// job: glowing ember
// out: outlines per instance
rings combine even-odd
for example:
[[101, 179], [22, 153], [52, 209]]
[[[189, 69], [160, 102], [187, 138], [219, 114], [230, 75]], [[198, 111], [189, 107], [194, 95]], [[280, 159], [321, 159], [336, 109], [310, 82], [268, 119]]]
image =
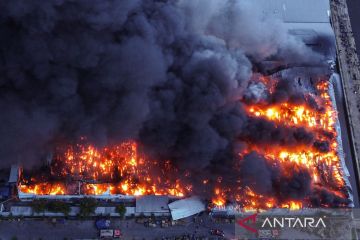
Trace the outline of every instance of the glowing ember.
[[[249, 186], [243, 185], [240, 178], [235, 180], [231, 187], [224, 183], [222, 176], [215, 176], [216, 180], [207, 177], [202, 179], [198, 183], [186, 184], [191, 177], [192, 173], [186, 171], [180, 174], [170, 161], [160, 162], [149, 159], [140, 152], [137, 143], [133, 141], [128, 141], [118, 145], [97, 149], [93, 145], [84, 143], [86, 139], [82, 139], [81, 143], [60, 148], [50, 167], [51, 174], [44, 179], [40, 177], [28, 179], [23, 178], [18, 188], [24, 193], [30, 193], [42, 195], [82, 194], [89, 195], [109, 194], [142, 195], [168, 195], [182, 197], [193, 193], [193, 184], [202, 185], [205, 193], [210, 194], [213, 204], [217, 206], [224, 206], [228, 201], [239, 203], [244, 210], [279, 208], [299, 209], [303, 207], [312, 207], [308, 199], [287, 199], [275, 194], [271, 195], [257, 193]], [[254, 152], [263, 157], [269, 165], [274, 166], [281, 172], [281, 177], [285, 182], [295, 174], [305, 172], [311, 179], [311, 189], [325, 190], [342, 199], [347, 198], [340, 162], [336, 128], [337, 114], [333, 107], [329, 93], [329, 83], [325, 81], [319, 81], [316, 86], [316, 94], [312, 93], [307, 96], [315, 100], [318, 108], [310, 107], [305, 103], [297, 104], [289, 102], [247, 104], [245, 110], [250, 118], [259, 119], [273, 123], [277, 126], [295, 129], [302, 129], [312, 133], [314, 141], [310, 144], [299, 144], [295, 146], [287, 144], [271, 144], [263, 145], [254, 143], [250, 140], [246, 141], [247, 148], [238, 153], [237, 161], [241, 162], [246, 154]], [[261, 77], [260, 80], [272, 95], [278, 81], [269, 78]], [[328, 207], [327, 203], [319, 203], [324, 207]], [[234, 165], [234, 169], [240, 170]]]
[[[186, 188], [182, 186], [178, 179], [171, 180], [167, 174], [173, 173], [175, 177], [176, 169], [172, 168], [168, 162], [166, 166], [162, 166], [170, 172], [162, 172], [163, 176], [152, 177], [152, 172], [161, 168], [156, 161], [149, 161], [138, 155], [137, 143], [130, 141], [117, 146], [105, 148], [101, 150], [97, 150], [94, 146], [85, 144], [78, 144], [74, 147], [69, 145], [64, 151], [58, 151], [65, 154], [60, 154], [51, 165], [51, 174], [52, 178], [65, 179], [70, 176], [73, 180], [80, 180], [79, 185], [80, 191], [75, 186], [76, 194], [98, 195], [108, 193], [108, 194], [143, 195], [148, 194], [161, 195], [184, 196]], [[62, 184], [47, 182], [42, 182], [39, 178], [40, 184], [36, 180], [28, 183], [25, 179], [20, 185], [20, 190], [25, 193], [44, 194], [69, 194], [69, 188]], [[107, 183], [92, 183], [100, 180]]]
[[[312, 186], [322, 188], [343, 199], [347, 199], [347, 194], [344, 190], [344, 181], [342, 174], [338, 152], [337, 133], [335, 127], [337, 119], [337, 115], [333, 107], [329, 93], [329, 83], [326, 81], [320, 81], [317, 85], [318, 96], [312, 96], [322, 108], [321, 111], [307, 106], [303, 104], [299, 105], [287, 102], [283, 102], [274, 104], [261, 103], [253, 105], [248, 105], [246, 110], [249, 116], [256, 118], [262, 118], [281, 126], [299, 128], [303, 128], [314, 134], [315, 140], [319, 142], [328, 142], [328, 150], [319, 149], [316, 145], [306, 144], [288, 147], [274, 144], [275, 145], [259, 146], [248, 142], [249, 147], [243, 152], [238, 153], [240, 160], [246, 154], [254, 151], [265, 157], [268, 162], [281, 163], [281, 167], [284, 176], [291, 176], [296, 170], [305, 169], [311, 176]], [[294, 210], [302, 208], [304, 206], [302, 201], [295, 200], [280, 202], [276, 199], [258, 194], [248, 188], [240, 190], [242, 193], [235, 196], [236, 200], [242, 204], [245, 210], [260, 209], [266, 209], [275, 207], [288, 208]], [[233, 194], [233, 189], [229, 189], [223, 186], [223, 189], [216, 192], [212, 202], [217, 205], [222, 205], [226, 203], [222, 199], [230, 199]], [[269, 83], [269, 78], [262, 78], [261, 80], [270, 89], [275, 87]], [[311, 208], [311, 204], [307, 202], [306, 206]]]

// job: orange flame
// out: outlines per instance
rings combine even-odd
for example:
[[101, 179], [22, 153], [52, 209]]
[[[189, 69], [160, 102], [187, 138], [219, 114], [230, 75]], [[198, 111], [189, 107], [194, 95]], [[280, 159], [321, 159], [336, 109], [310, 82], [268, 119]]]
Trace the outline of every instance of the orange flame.
[[[168, 195], [181, 197], [191, 194], [193, 186], [179, 179], [177, 169], [168, 161], [161, 163], [149, 159], [139, 153], [137, 143], [133, 141], [127, 141], [121, 144], [100, 149], [88, 144], [79, 144], [62, 149], [51, 165], [51, 176], [59, 181], [44, 181], [35, 177], [30, 180], [22, 179], [18, 187], [22, 192], [43, 195], [83, 194], [88, 195], [113, 194], [137, 195]], [[317, 86], [318, 95], [311, 95], [324, 110], [320, 111], [303, 104], [297, 105], [289, 102], [272, 104], [255, 104], [247, 106], [246, 110], [249, 115], [255, 118], [263, 118], [282, 126], [295, 127], [302, 127], [312, 132], [317, 140], [329, 140], [330, 152], [321, 152], [313, 146], [303, 146], [289, 147], [270, 145], [272, 146], [259, 146], [248, 142], [249, 148], [239, 154], [239, 158], [252, 151], [262, 154], [269, 162], [280, 163], [282, 169], [289, 177], [295, 170], [293, 166], [307, 170], [312, 178], [312, 186], [318, 186], [326, 188], [337, 196], [345, 198], [344, 187], [345, 183], [343, 178], [338, 151], [337, 134], [336, 130], [337, 114], [333, 107], [329, 93], [329, 82], [321, 81]], [[279, 200], [274, 197], [264, 196], [255, 192], [247, 186], [242, 186], [239, 179], [233, 188], [224, 185], [224, 177], [218, 177], [215, 181], [204, 179], [200, 180], [205, 188], [211, 188], [213, 205], [224, 206], [229, 199], [241, 203], [244, 210], [265, 209], [280, 207], [295, 210], [304, 207], [305, 202], [298, 200]], [[271, 94], [274, 90], [274, 83], [272, 79], [264, 77], [260, 79], [267, 87]], [[184, 172], [184, 178], [191, 177], [191, 172]], [[71, 184], [66, 184], [67, 177], [71, 179]], [[325, 136], [324, 132], [332, 134], [330, 138]]]

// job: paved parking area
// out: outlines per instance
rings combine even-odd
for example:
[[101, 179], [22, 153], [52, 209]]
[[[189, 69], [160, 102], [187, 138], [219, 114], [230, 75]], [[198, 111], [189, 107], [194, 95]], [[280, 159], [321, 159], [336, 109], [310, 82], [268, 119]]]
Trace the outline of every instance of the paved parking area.
[[94, 221], [68, 221], [63, 224], [54, 224], [49, 220], [23, 220], [19, 221], [16, 220], [12, 221], [0, 221], [0, 240], [9, 240], [14, 239], [23, 240], [37, 240], [41, 239], [45, 240], [49, 239], [60, 240], [81, 238], [79, 239], [92, 238], [98, 238], [98, 232], [94, 226]]
[[[24, 240], [55, 239], [53, 240], [76, 239], [98, 239], [99, 233], [94, 224], [94, 220], [87, 220], [83, 221], [75, 220], [69, 220], [64, 223], [52, 223], [50, 219], [46, 220], [22, 219], [21, 221], [13, 220], [12, 221], [4, 220], [0, 222], [0, 240], [9, 240], [13, 239]], [[159, 226], [155, 228], [149, 227], [145, 227], [143, 224], [137, 223], [133, 220], [127, 220], [111, 219], [111, 228], [120, 228], [123, 234], [123, 239], [138, 239], [140, 240], [145, 239], [147, 240], [186, 235], [193, 236], [205, 236], [211, 239], [217, 239], [209, 234], [209, 230], [215, 228], [221, 229], [224, 231], [226, 239], [231, 239], [234, 235], [234, 224], [224, 223], [217, 223], [213, 222], [206, 216], [202, 223], [195, 223], [191, 220], [181, 225], [172, 226], [167, 228], [162, 228]]]

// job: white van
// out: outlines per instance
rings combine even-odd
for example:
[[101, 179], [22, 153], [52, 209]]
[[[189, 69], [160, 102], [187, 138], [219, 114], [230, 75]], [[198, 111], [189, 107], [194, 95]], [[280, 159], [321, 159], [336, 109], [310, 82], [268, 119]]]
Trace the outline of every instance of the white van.
[[114, 231], [111, 229], [103, 229], [101, 230], [100, 231], [100, 239], [112, 239], [113, 237]]

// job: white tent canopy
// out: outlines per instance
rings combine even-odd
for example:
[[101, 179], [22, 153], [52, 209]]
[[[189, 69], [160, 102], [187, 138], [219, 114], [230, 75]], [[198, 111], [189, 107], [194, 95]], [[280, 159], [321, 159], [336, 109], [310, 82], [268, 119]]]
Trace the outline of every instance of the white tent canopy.
[[172, 218], [174, 220], [176, 220], [188, 217], [194, 215], [203, 211], [205, 211], [205, 204], [197, 197], [192, 197], [184, 199], [176, 201], [175, 201], [169, 204], [168, 205], [170, 209]]

